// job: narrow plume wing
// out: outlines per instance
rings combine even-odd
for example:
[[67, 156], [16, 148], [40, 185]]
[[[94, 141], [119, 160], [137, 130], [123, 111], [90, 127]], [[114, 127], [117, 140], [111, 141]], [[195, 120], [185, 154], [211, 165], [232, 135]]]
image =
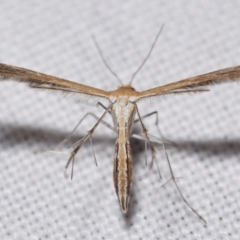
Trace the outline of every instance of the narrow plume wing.
[[86, 97], [108, 98], [109, 93], [106, 91], [92, 87], [81, 84], [67, 80], [30, 70], [14, 66], [3, 64], [0, 63], [0, 80], [13, 80], [26, 83], [33, 88], [44, 89], [55, 90], [64, 92], [69, 93], [73, 93], [88, 96]]
[[146, 90], [138, 93], [138, 97], [139, 99], [144, 98], [157, 96], [169, 94], [173, 94], [182, 93], [187, 92], [185, 93], [197, 91], [198, 93], [198, 90], [203, 91], [202, 89], [207, 86], [212, 85], [218, 84], [230, 81], [235, 81], [240, 80], [240, 66], [236, 66], [236, 67], [227, 68], [219, 70], [205, 74], [175, 82], [162, 86]]

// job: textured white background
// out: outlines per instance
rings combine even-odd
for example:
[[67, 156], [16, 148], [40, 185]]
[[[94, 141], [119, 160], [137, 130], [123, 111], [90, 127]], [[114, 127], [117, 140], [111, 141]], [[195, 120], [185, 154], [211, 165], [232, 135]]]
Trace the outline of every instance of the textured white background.
[[[172, 183], [163, 188], [159, 188], [170, 176], [163, 153], [158, 154], [158, 160], [164, 180], [160, 181], [155, 167], [141, 182], [137, 178], [147, 170], [144, 164], [144, 148], [142, 142], [132, 141], [135, 166], [134, 173], [135, 177], [129, 214], [125, 217], [121, 214], [113, 186], [112, 177], [114, 134], [103, 126], [99, 126], [93, 139], [99, 167], [95, 167], [90, 145], [86, 143], [77, 156], [73, 180], [65, 179], [62, 171], [69, 155], [56, 155], [44, 152], [54, 148], [72, 129], [83, 115], [90, 110], [100, 116], [103, 111], [98, 108], [78, 103], [55, 94], [29, 89], [23, 84], [12, 82], [0, 82], [0, 239], [159, 239], [239, 239], [240, 233], [240, 107], [239, 84], [233, 83], [213, 87], [211, 92], [195, 95], [173, 97], [149, 104], [141, 104], [140, 111], [142, 115], [155, 110], [159, 111], [160, 127], [165, 137], [175, 142], [179, 147], [168, 150], [176, 177], [182, 177], [179, 183], [184, 194], [188, 200], [208, 222], [207, 227], [186, 207]], [[105, 89], [113, 89], [119, 86], [117, 82], [104, 66], [91, 39], [91, 34], [95, 35], [110, 65], [126, 83], [144, 58], [161, 25], [165, 23], [165, 28], [150, 59], [135, 80], [133, 85], [137, 90], [141, 90], [211, 71], [240, 64], [240, 1], [189, 1], [185, 0], [171, 1], [64, 1], [0, 0], [0, 62], [20, 66]], [[95, 122], [90, 118], [83, 123], [74, 136], [72, 142], [81, 138]], [[154, 117], [144, 121], [154, 134]], [[105, 119], [111, 123], [111, 118]]]

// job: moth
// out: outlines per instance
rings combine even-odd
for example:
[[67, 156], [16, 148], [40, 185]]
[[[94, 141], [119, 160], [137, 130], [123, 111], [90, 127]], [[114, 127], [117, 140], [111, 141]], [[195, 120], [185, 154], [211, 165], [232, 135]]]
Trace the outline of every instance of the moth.
[[[231, 67], [204, 74], [142, 91], [138, 91], [132, 87], [133, 80], [137, 74], [142, 68], [149, 57], [163, 28], [163, 25], [155, 38], [147, 55], [141, 64], [132, 76], [131, 81], [127, 84], [123, 84], [115, 72], [111, 69], [106, 61], [98, 44], [93, 37], [94, 42], [105, 65], [110, 72], [119, 80], [120, 86], [114, 90], [108, 91], [89, 86], [30, 70], [14, 66], [4, 64], [0, 64], [0, 80], [15, 80], [19, 82], [27, 83], [29, 87], [45, 90], [59, 91], [70, 94], [76, 94], [82, 97], [82, 99], [93, 99], [106, 109], [95, 124], [82, 139], [76, 143], [74, 149], [71, 153], [65, 168], [67, 168], [71, 162], [73, 166], [75, 156], [85, 142], [92, 137], [94, 131], [100, 123], [104, 123], [104, 118], [109, 112], [112, 116], [114, 126], [114, 130], [117, 136], [115, 146], [113, 174], [114, 186], [122, 212], [127, 213], [129, 204], [132, 181], [132, 160], [131, 148], [129, 140], [132, 133], [132, 128], [134, 121], [139, 121], [141, 125], [146, 143], [151, 152], [152, 158], [152, 162], [155, 161], [156, 152], [150, 136], [144, 124], [137, 105], [139, 101], [149, 98], [158, 98], [162, 96], [169, 95], [195, 93], [209, 91], [204, 87], [231, 81], [239, 80], [240, 76], [240, 66]], [[171, 175], [171, 179], [174, 183], [182, 199], [193, 212], [202, 220], [206, 223], [202, 216], [189, 204], [182, 194], [174, 176], [163, 140], [161, 142], [163, 146]], [[99, 102], [103, 99], [107, 99], [109, 104], [106, 108]], [[137, 120], [134, 119], [137, 115]]]

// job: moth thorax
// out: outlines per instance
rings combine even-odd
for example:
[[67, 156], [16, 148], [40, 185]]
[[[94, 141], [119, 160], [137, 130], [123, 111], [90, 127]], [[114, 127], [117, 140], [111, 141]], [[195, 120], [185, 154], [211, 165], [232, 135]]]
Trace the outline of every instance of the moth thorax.
[[119, 97], [118, 100], [119, 103], [121, 107], [122, 107], [126, 106], [129, 102], [129, 98], [126, 96], [122, 96], [124, 97]]

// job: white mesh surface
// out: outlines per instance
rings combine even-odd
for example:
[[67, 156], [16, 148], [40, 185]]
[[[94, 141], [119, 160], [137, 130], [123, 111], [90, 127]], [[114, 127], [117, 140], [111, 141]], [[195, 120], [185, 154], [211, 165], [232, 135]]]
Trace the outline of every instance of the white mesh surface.
[[[153, 103], [139, 105], [141, 115], [155, 110], [159, 111], [160, 121], [159, 125], [165, 137], [176, 143], [179, 148], [170, 148], [169, 154], [176, 177], [183, 177], [178, 181], [184, 195], [190, 203], [209, 223], [206, 227], [183, 202], [172, 183], [167, 184], [163, 189], [159, 187], [170, 178], [165, 156], [160, 152], [157, 159], [164, 180], [159, 180], [156, 166], [141, 182], [137, 178], [147, 171], [144, 162], [144, 142], [132, 141], [135, 165], [134, 173], [135, 177], [129, 214], [125, 217], [121, 213], [114, 190], [112, 178], [114, 134], [103, 126], [99, 126], [93, 138], [98, 167], [95, 166], [90, 144], [86, 144], [77, 155], [73, 180], [65, 179], [62, 172], [69, 155], [46, 154], [45, 149], [53, 149], [74, 127], [82, 116], [89, 111], [93, 111], [100, 117], [102, 109], [70, 101], [55, 94], [29, 89], [22, 84], [13, 82], [0, 82], [0, 239], [144, 239], [239, 239], [240, 233], [240, 105], [239, 84], [233, 83], [214, 87], [211, 92], [200, 94], [167, 98]], [[9, 0], [0, 2], [0, 62], [24, 67], [104, 89], [113, 89], [119, 86], [117, 82], [104, 66], [91, 39], [91, 34], [95, 35], [109, 64], [126, 83], [146, 55], [161, 25], [165, 23], [165, 28], [148, 62], [137, 76], [133, 85], [138, 91], [211, 71], [240, 64], [240, 1], [189, 1], [185, 0], [171, 1], [40, 1], [19, 1]], [[79, 128], [72, 141], [77, 141], [92, 127], [96, 120], [89, 118]], [[156, 132], [153, 124], [155, 120], [153, 116], [144, 122], [152, 133]], [[111, 119], [107, 116], [106, 120], [111, 123]], [[71, 151], [65, 147], [64, 151]]]

